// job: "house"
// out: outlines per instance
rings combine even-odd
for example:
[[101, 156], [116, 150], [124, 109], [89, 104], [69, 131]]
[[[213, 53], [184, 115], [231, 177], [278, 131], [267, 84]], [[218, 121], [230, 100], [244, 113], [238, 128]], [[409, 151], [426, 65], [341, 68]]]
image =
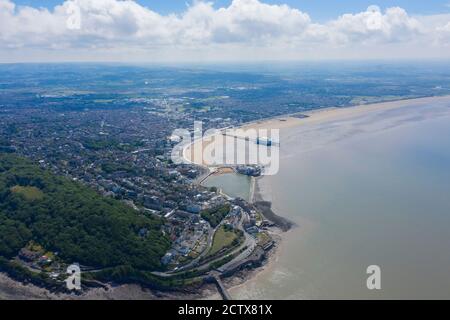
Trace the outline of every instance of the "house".
[[40, 256], [39, 252], [35, 252], [25, 248], [24, 248], [20, 250], [19, 254], [19, 258], [20, 258], [25, 261], [30, 262], [32, 262], [39, 258], [40, 258]]
[[184, 246], [180, 248], [179, 247], [178, 252], [183, 255], [188, 255], [190, 253], [191, 249], [185, 246]]
[[247, 233], [254, 235], [255, 234], [259, 233], [259, 229], [255, 226], [253, 226], [251, 227], [246, 229]]
[[180, 173], [176, 170], [170, 170], [172, 171], [168, 171], [170, 172], [168, 173], [171, 178], [176, 178], [180, 176]]
[[174, 257], [174, 254], [171, 252], [167, 252], [161, 259], [161, 263], [164, 265], [166, 265], [170, 263]]
[[186, 211], [187, 211], [194, 214], [199, 214], [201, 210], [202, 209], [200, 205], [193, 203], [186, 205]]
[[155, 210], [159, 210], [158, 211], [162, 209], [162, 202], [158, 197], [154, 196], [145, 196], [144, 199], [144, 205], [147, 209], [148, 208]]
[[235, 216], [240, 215], [242, 208], [238, 206], [234, 206], [230, 212], [230, 215]]

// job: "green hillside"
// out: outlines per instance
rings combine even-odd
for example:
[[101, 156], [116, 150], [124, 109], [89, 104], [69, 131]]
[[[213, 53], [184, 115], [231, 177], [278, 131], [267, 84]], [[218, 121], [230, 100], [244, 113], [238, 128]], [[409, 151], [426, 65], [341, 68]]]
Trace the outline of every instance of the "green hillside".
[[[60, 258], [69, 263], [75, 262], [98, 269], [121, 266], [126, 266], [138, 270], [157, 270], [161, 268], [160, 259], [169, 247], [170, 242], [160, 231], [162, 221], [144, 216], [116, 200], [104, 198], [89, 188], [65, 178], [56, 176], [36, 166], [29, 161], [10, 154], [0, 154], [0, 256], [9, 259], [17, 255], [22, 248], [32, 241], [52, 252], [58, 252]], [[143, 227], [148, 231], [146, 237], [140, 237], [139, 232]]]

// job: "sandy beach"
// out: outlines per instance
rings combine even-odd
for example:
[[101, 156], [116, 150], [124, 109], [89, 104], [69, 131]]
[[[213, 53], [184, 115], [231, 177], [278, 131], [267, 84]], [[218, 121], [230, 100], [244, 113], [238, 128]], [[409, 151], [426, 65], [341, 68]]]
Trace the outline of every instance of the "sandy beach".
[[283, 129], [303, 125], [314, 124], [330, 120], [340, 120], [355, 117], [370, 112], [378, 112], [401, 108], [407, 108], [417, 104], [422, 104], [426, 103], [433, 104], [439, 102], [450, 100], [450, 96], [438, 96], [434, 97], [429, 97], [413, 99], [406, 99], [402, 100], [361, 105], [346, 107], [334, 107], [321, 109], [300, 113], [309, 117], [303, 118], [295, 117], [295, 115], [275, 117], [271, 119], [250, 123], [241, 127], [243, 129]]
[[[317, 124], [331, 120], [336, 121], [355, 117], [371, 112], [378, 112], [411, 107], [417, 104], [431, 104], [449, 100], [450, 96], [438, 96], [434, 97], [429, 97], [413, 99], [406, 99], [402, 100], [361, 105], [346, 107], [333, 107], [320, 109], [283, 116], [279, 116], [269, 119], [251, 122], [234, 129], [251, 130], [266, 130], [277, 129], [281, 130], [295, 127], [305, 125]], [[210, 136], [196, 141], [192, 144], [187, 146], [183, 149], [183, 156], [186, 161], [212, 169], [219, 167], [221, 165], [210, 165], [202, 157], [203, 152], [217, 139], [219, 146], [222, 146], [221, 134], [216, 136]]]

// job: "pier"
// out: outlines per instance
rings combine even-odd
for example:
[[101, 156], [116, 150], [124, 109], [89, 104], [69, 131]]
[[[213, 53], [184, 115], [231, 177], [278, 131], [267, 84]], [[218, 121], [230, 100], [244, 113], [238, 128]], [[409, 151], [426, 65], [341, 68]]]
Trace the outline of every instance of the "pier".
[[247, 136], [243, 136], [233, 135], [226, 132], [222, 132], [223, 137], [230, 137], [236, 139], [244, 140], [245, 141], [254, 143], [258, 145], [262, 145], [268, 147], [276, 146], [280, 146], [280, 143], [277, 141], [273, 141], [270, 139], [266, 137], [260, 137], [252, 138]]
[[218, 288], [219, 293], [222, 295], [224, 301], [225, 300], [232, 300], [231, 296], [228, 292], [226, 288], [224, 287], [222, 282], [219, 276], [215, 276], [217, 277], [214, 277]]
[[220, 274], [215, 272], [211, 275], [216, 284], [219, 292], [223, 299], [224, 300], [232, 300], [231, 296], [228, 292], [226, 288], [224, 286], [221, 280], [220, 275]]

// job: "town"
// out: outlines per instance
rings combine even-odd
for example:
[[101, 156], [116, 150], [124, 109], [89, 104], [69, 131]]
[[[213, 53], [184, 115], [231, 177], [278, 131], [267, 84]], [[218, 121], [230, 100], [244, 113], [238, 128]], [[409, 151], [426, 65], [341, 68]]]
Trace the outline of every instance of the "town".
[[[169, 277], [195, 270], [196, 276], [215, 270], [221, 274], [230, 273], [255, 261], [261, 262], [265, 252], [274, 244], [266, 228], [273, 226], [255, 206], [241, 199], [232, 199], [215, 188], [207, 188], [198, 183], [199, 179], [207, 173], [205, 168], [189, 164], [174, 164], [170, 157], [172, 149], [178, 141], [170, 134], [176, 127], [189, 127], [197, 116], [196, 112], [180, 111], [183, 100], [153, 100], [149, 102], [152, 106], [139, 106], [101, 110], [66, 110], [56, 113], [51, 107], [27, 108], [27, 112], [15, 109], [3, 109], [0, 123], [2, 140], [0, 144], [3, 152], [15, 153], [34, 160], [42, 168], [90, 187], [103, 196], [120, 200], [140, 214], [157, 217], [165, 221], [161, 232], [170, 239], [172, 246], [160, 260], [166, 271], [153, 272], [156, 276]], [[57, 257], [58, 252], [49, 252], [39, 244], [30, 243], [20, 251], [16, 260], [32, 270], [47, 273], [51, 278], [61, 279], [66, 264]], [[239, 124], [236, 120], [217, 118], [205, 118], [206, 128], [217, 126], [218, 122], [230, 126]], [[235, 171], [250, 176], [258, 176], [261, 169], [256, 167], [239, 166]], [[148, 231], [144, 228], [139, 231], [139, 236], [144, 237]], [[84, 271], [92, 270], [91, 266], [81, 266]]]
[[[215, 128], [234, 128], [246, 123], [288, 114], [303, 118], [305, 111], [330, 106], [338, 107], [359, 103], [389, 100], [398, 97], [415, 97], [428, 94], [435, 86], [432, 78], [428, 88], [418, 88], [414, 81], [389, 74], [384, 75], [393, 82], [403, 81], [402, 85], [388, 90], [382, 86], [371, 86], [369, 76], [353, 87], [346, 86], [346, 80], [353, 77], [352, 72], [340, 74], [344, 81], [329, 82], [325, 78], [333, 78], [333, 73], [313, 80], [243, 72], [228, 72], [167, 68], [152, 68], [129, 66], [81, 65], [26, 66], [4, 65], [0, 74], [1, 89], [0, 102], [0, 154], [10, 153], [30, 160], [44, 170], [82, 185], [103, 198], [121, 202], [138, 217], [150, 217], [159, 223], [157, 231], [142, 226], [132, 231], [138, 239], [154, 239], [156, 231], [162, 241], [154, 247], [164, 248], [163, 252], [146, 251], [157, 257], [158, 264], [145, 275], [153, 285], [156, 280], [171, 288], [195, 282], [215, 282], [222, 289], [221, 278], [247, 267], [260, 265], [275, 243], [271, 231], [274, 224], [284, 230], [290, 226], [271, 212], [270, 203], [251, 203], [242, 199], [229, 197], [216, 187], [204, 187], [201, 182], [209, 173], [204, 167], [191, 164], [175, 164], [171, 158], [172, 149], [180, 142], [180, 138], [172, 134], [176, 128], [188, 129], [194, 137], [194, 121], [202, 121], [204, 131]], [[41, 273], [62, 282], [67, 265], [76, 261], [65, 261], [59, 251], [34, 241], [29, 241], [14, 253], [14, 262], [31, 271]], [[44, 196], [38, 187], [12, 184], [9, 192], [33, 201]], [[231, 168], [237, 173], [257, 178], [261, 173], [261, 167], [244, 165]], [[80, 266], [84, 273], [91, 273], [91, 279], [96, 278], [104, 269], [93, 264], [88, 260]], [[261, 136], [255, 143], [269, 147], [277, 142]], [[103, 277], [102, 282], [111, 279], [109, 275]], [[228, 293], [220, 288], [225, 298]]]

